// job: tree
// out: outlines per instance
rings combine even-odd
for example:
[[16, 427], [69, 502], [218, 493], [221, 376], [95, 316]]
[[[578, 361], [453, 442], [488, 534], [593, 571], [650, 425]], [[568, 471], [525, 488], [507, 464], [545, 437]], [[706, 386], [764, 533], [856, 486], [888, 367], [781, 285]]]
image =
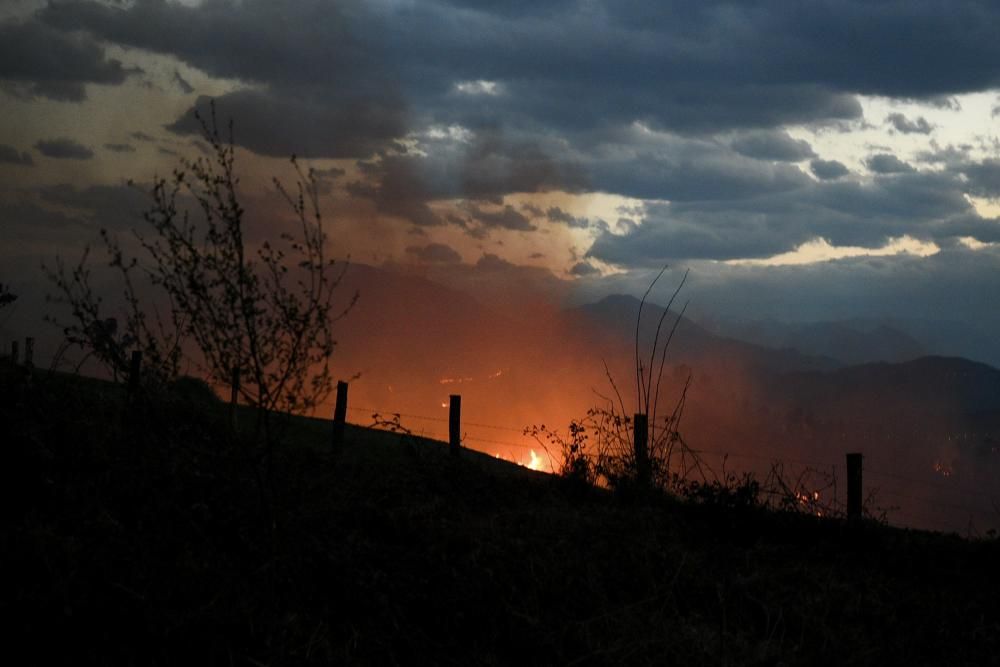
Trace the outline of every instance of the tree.
[[145, 227], [135, 233], [135, 256], [128, 256], [119, 239], [105, 229], [100, 232], [109, 265], [119, 277], [124, 299], [121, 328], [116, 317], [108, 317], [103, 300], [91, 286], [88, 252], [71, 271], [60, 259], [48, 273], [60, 295], [55, 299], [68, 305], [73, 319], [65, 328], [67, 337], [103, 361], [117, 378], [125, 369], [127, 348], [141, 349], [149, 382], [173, 380], [178, 374], [183, 359], [192, 360], [211, 383], [227, 387], [238, 372], [241, 398], [257, 410], [257, 433], [262, 431], [270, 451], [269, 413], [307, 413], [328, 397], [332, 389], [330, 361], [335, 345], [332, 326], [357, 302], [357, 292], [339, 309], [332, 300], [348, 266], [328, 258], [314, 171], [304, 172], [294, 156], [290, 159], [298, 178], [290, 190], [275, 178], [273, 182], [294, 213], [291, 227], [256, 245], [246, 238], [245, 210], [240, 201], [231, 121], [225, 139], [220, 134], [213, 104], [209, 121], [196, 113], [209, 149], [207, 157], [182, 161], [169, 178], [156, 178], [150, 188], [151, 206], [143, 215]]

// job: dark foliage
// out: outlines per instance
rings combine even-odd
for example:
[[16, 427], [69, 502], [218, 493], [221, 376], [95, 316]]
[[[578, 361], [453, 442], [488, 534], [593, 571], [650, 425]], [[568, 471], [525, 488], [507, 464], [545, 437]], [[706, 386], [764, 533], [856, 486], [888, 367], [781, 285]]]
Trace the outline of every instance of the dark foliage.
[[10, 286], [0, 283], [0, 310], [14, 303], [17, 299], [17, 295], [13, 294], [10, 289]]
[[263, 507], [245, 449], [231, 439], [223, 408], [202, 400], [199, 388], [179, 386], [125, 414], [120, 386], [66, 376], [40, 375], [31, 384], [4, 370], [0, 380], [0, 418], [5, 426], [0, 573], [10, 652], [26, 648], [35, 663], [197, 664], [570, 664], [984, 664], [1000, 651], [997, 542], [970, 543], [954, 538], [763, 511], [708, 490], [703, 504], [681, 504], [664, 497], [624, 503], [604, 493], [568, 494], [557, 478], [534, 476], [484, 457], [452, 461], [443, 444], [414, 439], [405, 447], [395, 434], [350, 428], [344, 452], [334, 461], [327, 453], [329, 422], [303, 420], [293, 423], [274, 478], [276, 525]]

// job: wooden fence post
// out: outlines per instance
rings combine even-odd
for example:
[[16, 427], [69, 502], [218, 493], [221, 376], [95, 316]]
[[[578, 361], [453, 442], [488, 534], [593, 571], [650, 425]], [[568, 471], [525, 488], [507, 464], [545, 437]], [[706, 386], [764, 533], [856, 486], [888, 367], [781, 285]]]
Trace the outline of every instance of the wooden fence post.
[[847, 494], [847, 515], [849, 520], [854, 521], [861, 519], [863, 508], [862, 481], [862, 467], [863, 455], [860, 453], [848, 453], [846, 456], [848, 489]]
[[25, 342], [24, 361], [24, 365], [29, 371], [33, 369], [33, 359], [34, 337], [26, 337]]
[[229, 410], [230, 429], [235, 431], [237, 426], [237, 409], [240, 386], [240, 371], [239, 367], [233, 367], [231, 377], [231, 394]]
[[11, 365], [16, 367], [19, 363], [19, 342], [15, 340], [11, 344]]
[[344, 381], [338, 381], [337, 385], [336, 398], [333, 421], [333, 436], [332, 440], [334, 451], [338, 452], [342, 449], [343, 445], [345, 429], [348, 393], [348, 383]]
[[635, 455], [637, 480], [640, 486], [647, 489], [651, 484], [651, 469], [648, 448], [648, 419], [646, 414], [636, 413], [633, 420], [634, 432], [634, 450]]
[[140, 384], [142, 357], [142, 352], [138, 350], [134, 350], [131, 355], [129, 373], [127, 387], [127, 404], [132, 405], [138, 398]]
[[450, 451], [451, 455], [456, 457], [460, 455], [461, 447], [461, 395], [450, 395], [449, 422], [449, 437]]

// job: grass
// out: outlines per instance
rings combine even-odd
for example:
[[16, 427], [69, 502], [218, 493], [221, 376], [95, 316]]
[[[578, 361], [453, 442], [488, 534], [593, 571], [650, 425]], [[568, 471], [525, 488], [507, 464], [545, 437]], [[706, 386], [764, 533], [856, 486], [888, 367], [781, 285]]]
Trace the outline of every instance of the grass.
[[4, 445], [0, 581], [9, 652], [25, 649], [32, 663], [169, 664], [734, 664], [988, 664], [1000, 653], [998, 542], [969, 542], [956, 537], [870, 525], [855, 526], [796, 515], [689, 505], [667, 498], [637, 500], [585, 489], [471, 451], [455, 462], [444, 444], [349, 426], [343, 451], [334, 456], [328, 446], [329, 422], [299, 419], [290, 423], [271, 484], [262, 486], [245, 446], [229, 438], [222, 407], [200, 398], [174, 394], [147, 403], [130, 423], [123, 417], [121, 388], [81, 378], [39, 375], [30, 384], [10, 369], [0, 372], [0, 412]]

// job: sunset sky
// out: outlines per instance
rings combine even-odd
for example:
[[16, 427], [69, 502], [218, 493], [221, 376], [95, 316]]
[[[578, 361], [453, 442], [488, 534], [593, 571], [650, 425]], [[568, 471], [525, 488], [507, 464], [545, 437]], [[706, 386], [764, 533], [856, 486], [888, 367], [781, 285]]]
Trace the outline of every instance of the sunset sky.
[[220, 0], [55, 1], [5, 0], [0, 6], [0, 276], [28, 296], [45, 293], [39, 262], [58, 254], [72, 256], [104, 226], [121, 232], [137, 224], [145, 200], [123, 181], [149, 182], [200, 151], [192, 112], [214, 97], [221, 118], [233, 118], [247, 204], [261, 219], [282, 210], [270, 176], [289, 177], [286, 158], [294, 153], [322, 172], [333, 252], [362, 263], [414, 272], [457, 285], [528, 283], [561, 302], [583, 302], [611, 292], [637, 293], [665, 262], [675, 277], [689, 267], [692, 312], [705, 317], [770, 317], [795, 321], [870, 316], [957, 320], [1000, 333], [1000, 142], [996, 124], [1000, 113], [1000, 6], [987, 0], [938, 2], [830, 0], [804, 3], [641, 0], [426, 1]]

